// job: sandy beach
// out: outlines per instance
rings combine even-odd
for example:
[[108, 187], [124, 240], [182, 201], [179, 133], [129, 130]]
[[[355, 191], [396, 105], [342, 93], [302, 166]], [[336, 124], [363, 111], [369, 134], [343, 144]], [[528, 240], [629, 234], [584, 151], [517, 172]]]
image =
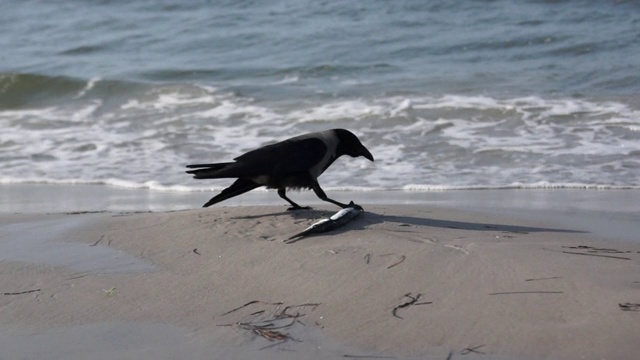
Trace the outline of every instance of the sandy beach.
[[[603, 360], [640, 360], [640, 52], [640, 1], [524, 1], [67, 1], [7, 1], [0, 14], [0, 313], [0, 360]], [[291, 242], [285, 240], [338, 213], [353, 216], [336, 228]], [[365, 208], [340, 213], [351, 201]]]
[[[285, 245], [283, 240], [339, 209], [325, 204], [314, 205], [314, 209], [289, 213], [284, 205], [237, 205], [174, 211], [132, 211], [78, 207], [76, 211], [5, 211], [0, 216], [0, 358], [131, 359], [322, 359], [357, 358], [428, 359], [629, 359], [637, 357], [640, 332], [640, 244], [637, 235], [635, 192], [609, 194], [631, 200], [617, 212], [604, 205], [602, 213], [580, 209], [548, 209], [565, 215], [544, 216], [546, 203], [535, 209], [481, 211], [482, 195], [475, 195], [464, 204], [403, 204], [402, 197], [368, 195], [364, 213], [340, 229]], [[337, 197], [366, 197], [361, 193], [341, 193]], [[576, 193], [559, 192], [554, 197], [573, 197]]]

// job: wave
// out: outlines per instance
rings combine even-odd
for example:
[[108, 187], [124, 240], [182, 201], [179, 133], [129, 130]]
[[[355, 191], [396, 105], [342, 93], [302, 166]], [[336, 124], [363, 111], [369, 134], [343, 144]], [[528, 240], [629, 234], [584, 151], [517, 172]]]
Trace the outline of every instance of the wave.
[[[303, 133], [344, 126], [357, 133], [376, 156], [376, 162], [340, 161], [322, 179], [325, 186], [333, 186], [335, 191], [403, 190], [414, 191], [539, 188], [634, 189], [638, 185], [640, 112], [633, 101], [607, 101], [579, 98], [546, 98], [538, 96], [499, 98], [482, 95], [398, 95], [311, 97], [299, 102], [266, 101], [205, 84], [121, 82], [97, 77], [85, 80], [34, 75], [0, 75], [0, 153], [5, 181], [44, 183], [51, 181], [67, 184], [83, 183], [165, 191], [217, 191], [223, 187], [182, 186], [186, 180], [181, 168], [185, 163], [228, 159], [267, 143]], [[26, 90], [37, 86], [50, 98], [42, 99]]]
[[81, 185], [110, 186], [127, 189], [137, 189], [170, 192], [201, 192], [220, 191], [225, 188], [212, 186], [206, 187], [199, 187], [180, 185], [168, 185], [155, 181], [138, 182], [127, 180], [114, 178], [98, 180], [84, 179], [50, 179], [28, 178], [17, 178], [5, 177], [0, 179], [0, 185], [58, 185], [62, 186], [66, 185], [70, 186]]
[[51, 76], [38, 74], [20, 73], [0, 73], [0, 110], [10, 109], [18, 109], [47, 106], [80, 99], [84, 99], [88, 97], [101, 99], [127, 96], [147, 89], [152, 85], [138, 82], [124, 81], [111, 79], [107, 80], [97, 77], [86, 79], [64, 76]]
[[[547, 98], [535, 95], [512, 97], [493, 97], [486, 95], [441, 94], [437, 96], [413, 93], [404, 95], [362, 95], [331, 97], [313, 97], [305, 99], [304, 106], [290, 109], [280, 109], [291, 113], [279, 114], [289, 117], [298, 117], [301, 122], [318, 119], [337, 120], [370, 116], [398, 116], [436, 110], [444, 111], [455, 110], [468, 115], [465, 111], [490, 111], [489, 115], [502, 113], [539, 114], [543, 116], [570, 116], [581, 115], [595, 116], [616, 113], [638, 113], [622, 102], [569, 98]], [[199, 81], [216, 70], [165, 70], [151, 71], [145, 76], [153, 81], [107, 79], [97, 76], [84, 79], [80, 78], [23, 73], [0, 73], [0, 109], [22, 108], [66, 100], [94, 98], [110, 102], [114, 98], [125, 104], [128, 99], [138, 99], [153, 104], [163, 100], [161, 96], [173, 95], [206, 103], [201, 95], [203, 91], [220, 95], [231, 101], [238, 101], [240, 105], [261, 101], [249, 95], [236, 93], [228, 87], [221, 93], [215, 81]], [[268, 74], [276, 77], [269, 84], [275, 87], [302, 82], [301, 75], [335, 67], [319, 66], [312, 68], [297, 68], [274, 71]], [[353, 69], [359, 68], [344, 66], [336, 68]], [[387, 64], [374, 64], [373, 66], [382, 66]]]

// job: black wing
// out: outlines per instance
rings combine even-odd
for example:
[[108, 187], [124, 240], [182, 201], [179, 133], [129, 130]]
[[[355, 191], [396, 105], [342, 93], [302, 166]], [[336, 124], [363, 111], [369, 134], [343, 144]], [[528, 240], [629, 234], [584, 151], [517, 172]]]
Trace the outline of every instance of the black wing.
[[303, 139], [292, 139], [263, 147], [244, 154], [234, 159], [237, 163], [232, 166], [234, 170], [250, 176], [264, 175], [281, 176], [291, 175], [307, 171], [322, 160], [328, 150], [324, 142], [318, 138], [305, 138]]

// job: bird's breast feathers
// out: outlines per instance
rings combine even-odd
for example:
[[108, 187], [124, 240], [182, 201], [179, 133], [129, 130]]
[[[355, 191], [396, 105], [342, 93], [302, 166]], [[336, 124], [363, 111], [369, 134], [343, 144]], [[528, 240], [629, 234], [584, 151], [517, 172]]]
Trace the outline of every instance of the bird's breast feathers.
[[309, 174], [313, 179], [317, 179], [328, 167], [336, 158], [336, 151], [338, 144], [338, 139], [332, 131], [328, 131], [314, 134], [323, 141], [326, 145], [327, 149], [322, 159], [317, 163], [309, 169]]

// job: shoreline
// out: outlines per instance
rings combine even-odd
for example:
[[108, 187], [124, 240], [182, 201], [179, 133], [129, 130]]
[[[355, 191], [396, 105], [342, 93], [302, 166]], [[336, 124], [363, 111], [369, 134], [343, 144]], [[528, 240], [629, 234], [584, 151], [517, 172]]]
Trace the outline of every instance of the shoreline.
[[[557, 225], [568, 224], [588, 232], [595, 237], [640, 243], [640, 222], [636, 221], [640, 213], [640, 190], [530, 189], [504, 189], [500, 190], [455, 190], [422, 192], [406, 191], [377, 191], [355, 192], [341, 191], [333, 192], [329, 195], [344, 202], [353, 201], [366, 207], [372, 205], [395, 205], [420, 206], [471, 211], [476, 213], [530, 220]], [[100, 185], [2, 184], [0, 188], [0, 214], [48, 214], [82, 212], [159, 212], [193, 210], [197, 209], [217, 192], [168, 192], [143, 189], [131, 189]], [[257, 190], [228, 200], [209, 209], [243, 206], [280, 206], [286, 209], [286, 204], [272, 191]], [[316, 207], [332, 206], [321, 201], [310, 191], [291, 192], [291, 197], [301, 204]]]
[[[8, 356], [37, 358], [47, 354], [70, 359], [95, 358], [167, 358], [320, 359], [367, 356], [403, 359], [481, 358], [516, 359], [623, 359], [634, 356], [640, 325], [638, 321], [640, 246], [636, 243], [601, 237], [569, 224], [561, 226], [536, 218], [430, 205], [368, 205], [360, 216], [342, 228], [285, 245], [282, 241], [313, 222], [337, 212], [334, 206], [322, 205], [311, 211], [287, 212], [284, 206], [237, 206], [150, 213], [131, 212], [30, 214], [0, 214], [0, 238], [5, 258], [0, 259], [0, 284], [4, 295], [0, 297], [0, 346]], [[261, 332], [254, 325], [267, 321], [283, 327], [281, 331]]]

